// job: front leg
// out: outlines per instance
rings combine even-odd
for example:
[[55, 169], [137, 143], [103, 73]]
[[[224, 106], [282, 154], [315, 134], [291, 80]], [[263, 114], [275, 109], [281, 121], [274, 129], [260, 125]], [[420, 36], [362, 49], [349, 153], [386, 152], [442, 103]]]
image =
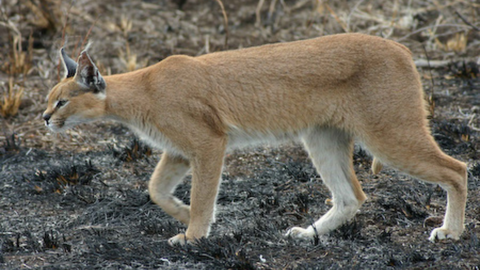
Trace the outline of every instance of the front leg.
[[206, 147], [196, 153], [195, 158], [191, 159], [192, 175], [191, 201], [190, 204], [190, 221], [186, 233], [178, 235], [169, 239], [171, 245], [178, 243], [183, 244], [197, 240], [203, 237], [208, 237], [210, 226], [214, 221], [215, 204], [219, 186], [222, 169], [225, 150], [225, 142], [222, 140], [215, 143], [204, 143], [212, 147]]
[[189, 207], [173, 195], [174, 190], [183, 178], [190, 167], [189, 163], [186, 159], [165, 152], [162, 156], [160, 161], [156, 167], [149, 183], [149, 192], [151, 200], [161, 207], [166, 213], [183, 223], [188, 225], [190, 217], [190, 212]]

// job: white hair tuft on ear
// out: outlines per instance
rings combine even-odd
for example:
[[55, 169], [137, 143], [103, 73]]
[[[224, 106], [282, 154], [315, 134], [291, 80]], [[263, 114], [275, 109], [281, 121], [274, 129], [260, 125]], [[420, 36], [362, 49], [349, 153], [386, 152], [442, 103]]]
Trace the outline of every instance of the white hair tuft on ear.
[[82, 51], [88, 51], [93, 43], [92, 39], [91, 41], [90, 39], [85, 47], [86, 48]]

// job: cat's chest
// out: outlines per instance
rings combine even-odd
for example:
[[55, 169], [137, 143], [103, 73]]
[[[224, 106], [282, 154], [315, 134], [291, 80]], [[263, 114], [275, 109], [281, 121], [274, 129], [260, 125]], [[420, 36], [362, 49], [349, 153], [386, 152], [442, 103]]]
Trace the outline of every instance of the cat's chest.
[[181, 151], [174, 145], [170, 139], [169, 139], [155, 127], [148, 124], [144, 125], [132, 124], [128, 126], [140, 137], [140, 139], [152, 147], [158, 149], [172, 153], [176, 153], [182, 155]]

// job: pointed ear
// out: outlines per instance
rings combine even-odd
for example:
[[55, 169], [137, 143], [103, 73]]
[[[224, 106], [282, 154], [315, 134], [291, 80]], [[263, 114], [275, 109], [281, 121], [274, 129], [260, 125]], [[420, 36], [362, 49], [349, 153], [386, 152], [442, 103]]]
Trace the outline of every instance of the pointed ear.
[[62, 63], [64, 67], [65, 73], [65, 78], [69, 78], [74, 76], [76, 72], [77, 66], [78, 66], [76, 62], [69, 57], [66, 53], [63, 47], [60, 50], [60, 56], [62, 60]]
[[100, 74], [97, 67], [95, 65], [86, 51], [82, 51], [78, 59], [78, 65], [74, 79], [80, 84], [87, 88], [88, 88], [96, 93], [100, 92], [104, 92], [105, 88], [106, 88], [106, 84], [103, 78]]

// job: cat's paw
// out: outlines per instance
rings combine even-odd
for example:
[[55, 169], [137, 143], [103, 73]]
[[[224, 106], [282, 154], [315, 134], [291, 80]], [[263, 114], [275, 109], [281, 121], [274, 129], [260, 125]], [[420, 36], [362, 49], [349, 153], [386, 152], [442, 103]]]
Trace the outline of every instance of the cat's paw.
[[436, 239], [441, 240], [449, 238], [456, 240], [458, 240], [459, 239], [462, 232], [460, 230], [460, 232], [452, 230], [442, 227], [441, 227], [433, 230], [430, 235], [429, 239], [431, 242], [435, 242]]
[[169, 245], [173, 246], [176, 245], [180, 245], [184, 246], [186, 244], [192, 244], [192, 241], [194, 240], [187, 238], [188, 237], [184, 234], [182, 233], [173, 237], [168, 240]]
[[311, 239], [315, 236], [315, 232], [311, 230], [302, 228], [300, 227], [293, 227], [286, 232], [285, 236], [290, 236], [294, 238], [298, 238], [307, 240]]

